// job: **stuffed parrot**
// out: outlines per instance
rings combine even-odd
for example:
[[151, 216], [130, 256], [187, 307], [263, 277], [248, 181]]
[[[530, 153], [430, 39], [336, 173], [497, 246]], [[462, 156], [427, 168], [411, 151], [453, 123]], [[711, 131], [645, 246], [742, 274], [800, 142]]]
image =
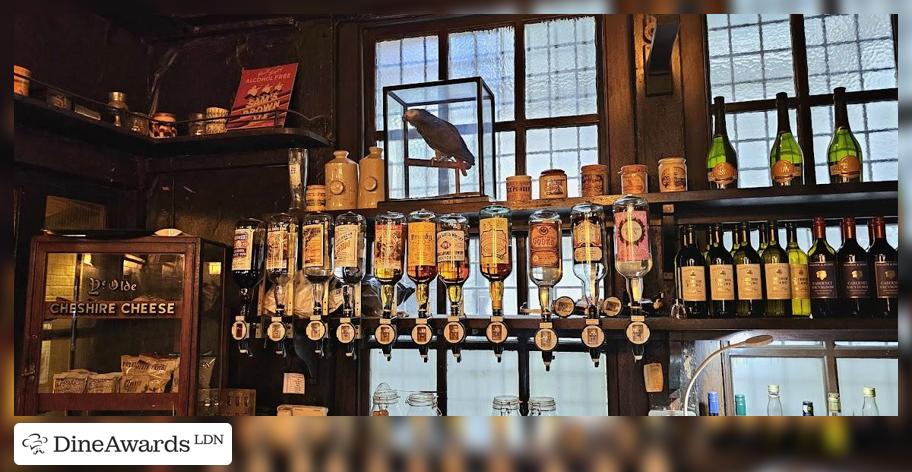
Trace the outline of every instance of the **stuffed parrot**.
[[403, 119], [410, 124], [414, 126], [430, 148], [435, 151], [436, 157], [432, 160], [447, 160], [451, 159], [458, 164], [463, 176], [467, 175], [467, 171], [475, 164], [475, 157], [468, 148], [456, 127], [452, 124], [437, 117], [424, 109], [410, 109], [405, 112]]

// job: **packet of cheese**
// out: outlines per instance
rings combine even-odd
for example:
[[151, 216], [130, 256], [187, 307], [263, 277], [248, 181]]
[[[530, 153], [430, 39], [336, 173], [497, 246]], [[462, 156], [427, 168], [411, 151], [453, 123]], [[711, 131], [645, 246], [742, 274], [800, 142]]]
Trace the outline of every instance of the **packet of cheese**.
[[91, 372], [84, 370], [74, 370], [56, 374], [53, 377], [53, 393], [85, 393], [87, 380]]
[[120, 372], [111, 372], [113, 373], [99, 374], [92, 374], [88, 376], [86, 387], [86, 393], [117, 393], [119, 390], [121, 378], [123, 374]]
[[147, 373], [150, 377], [148, 391], [152, 393], [163, 393], [172, 379], [173, 373], [177, 368], [179, 364], [179, 357], [163, 357], [148, 355], [140, 355], [140, 360], [148, 365]]
[[133, 373], [122, 376], [120, 384], [120, 393], [145, 393], [149, 387], [150, 378], [148, 374], [142, 374]]
[[125, 375], [141, 373], [145, 373], [149, 369], [149, 364], [143, 361], [140, 356], [130, 355], [121, 355], [121, 372]]

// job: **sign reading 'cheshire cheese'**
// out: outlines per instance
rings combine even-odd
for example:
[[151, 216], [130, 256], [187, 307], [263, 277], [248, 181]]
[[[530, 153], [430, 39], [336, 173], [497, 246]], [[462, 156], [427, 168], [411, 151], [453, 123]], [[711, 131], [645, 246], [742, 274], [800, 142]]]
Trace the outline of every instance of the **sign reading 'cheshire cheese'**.
[[125, 317], [138, 316], [147, 317], [152, 316], [175, 317], [180, 315], [180, 302], [156, 301], [56, 301], [54, 302], [45, 302], [45, 308], [44, 312], [46, 318], [70, 318], [74, 316], [87, 318], [94, 317]]

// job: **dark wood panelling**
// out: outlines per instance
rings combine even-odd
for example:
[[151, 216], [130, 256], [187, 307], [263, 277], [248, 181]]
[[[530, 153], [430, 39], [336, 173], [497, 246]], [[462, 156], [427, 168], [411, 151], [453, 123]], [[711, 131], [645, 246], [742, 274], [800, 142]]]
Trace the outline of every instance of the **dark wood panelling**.
[[708, 178], [705, 165], [705, 157], [708, 151], [709, 134], [708, 61], [706, 50], [705, 15], [683, 14], [680, 33], [681, 57], [683, 65], [682, 74], [683, 108], [685, 149], [684, 155], [687, 160], [689, 190], [708, 189]]

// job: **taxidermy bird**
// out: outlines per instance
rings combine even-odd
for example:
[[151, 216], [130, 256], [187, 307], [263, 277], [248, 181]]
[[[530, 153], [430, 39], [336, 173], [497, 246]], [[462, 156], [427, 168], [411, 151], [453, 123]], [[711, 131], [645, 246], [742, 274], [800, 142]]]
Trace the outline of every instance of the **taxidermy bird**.
[[466, 176], [468, 171], [475, 163], [475, 157], [468, 148], [456, 127], [452, 124], [422, 109], [410, 109], [405, 112], [403, 119], [410, 124], [414, 126], [430, 148], [434, 150], [436, 154], [432, 161], [453, 161], [458, 165], [462, 175]]

